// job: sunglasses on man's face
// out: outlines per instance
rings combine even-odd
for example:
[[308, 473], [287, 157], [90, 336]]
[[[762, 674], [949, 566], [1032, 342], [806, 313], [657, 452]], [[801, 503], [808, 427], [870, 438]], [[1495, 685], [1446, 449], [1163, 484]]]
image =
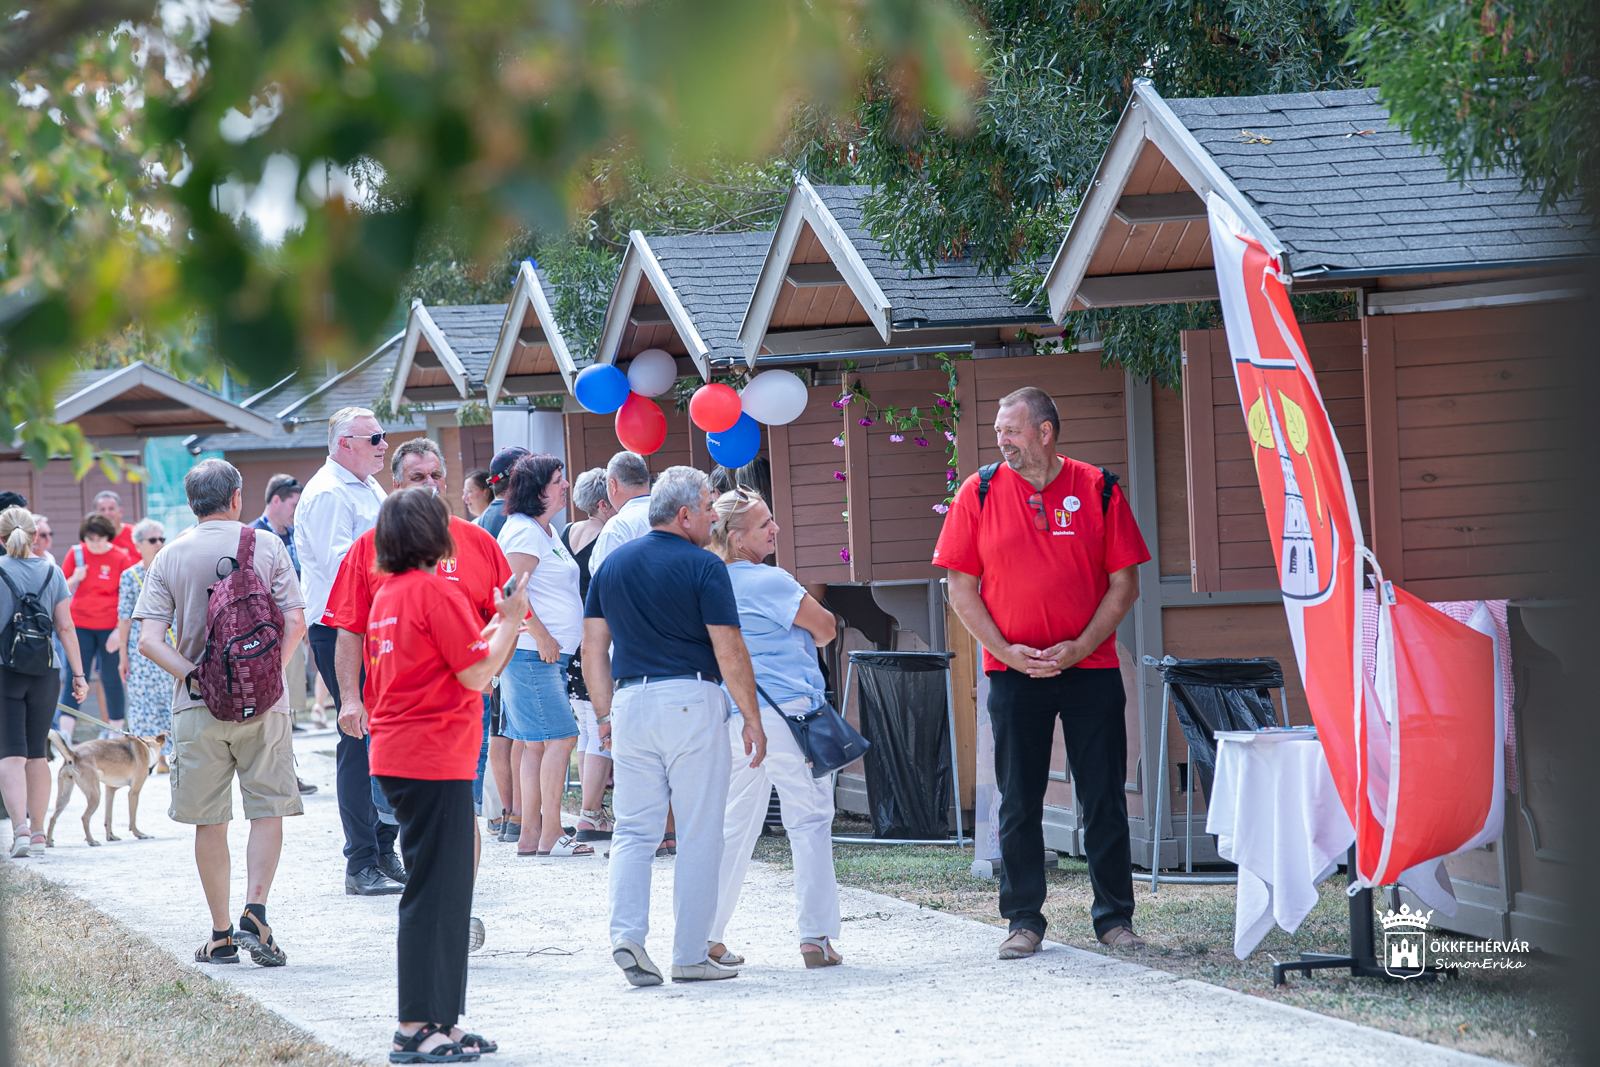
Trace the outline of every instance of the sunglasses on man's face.
[[52, 538], [52, 532], [45, 530], [47, 531], [38, 531], [35, 535], [37, 539], [43, 539], [48, 540]]
[[346, 439], [366, 439], [372, 447], [376, 447], [380, 444], [386, 442], [386, 433], [381, 431], [370, 435], [356, 435], [350, 434], [342, 435], [341, 440]]
[[156, 544], [164, 544], [166, 539], [163, 537], [156, 537], [152, 536], [144, 539], [145, 543]]

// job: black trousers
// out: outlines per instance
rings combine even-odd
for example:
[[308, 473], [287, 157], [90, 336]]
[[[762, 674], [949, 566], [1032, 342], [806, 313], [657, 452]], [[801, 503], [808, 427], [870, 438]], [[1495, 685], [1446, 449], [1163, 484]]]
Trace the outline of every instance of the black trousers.
[[3, 714], [0, 718], [0, 757], [24, 757], [28, 759], [45, 759], [48, 755], [48, 733], [54, 718], [59, 681], [54, 671], [43, 675], [31, 675], [13, 671], [0, 664], [0, 698], [3, 702]]
[[[93, 676], [97, 660], [106, 707], [102, 709], [109, 722], [120, 723], [125, 719], [126, 696], [119, 669], [120, 653], [106, 653], [105, 645], [109, 637], [115, 630], [93, 630], [81, 628], [76, 630], [83, 670], [86, 676]], [[77, 710], [80, 706], [72, 690], [71, 680], [69, 676], [60, 687], [60, 703]]]
[[1000, 913], [1012, 930], [1029, 929], [1043, 937], [1047, 925], [1041, 910], [1046, 897], [1042, 819], [1055, 724], [1059, 718], [1084, 824], [1084, 844], [1094, 896], [1091, 914], [1097, 938], [1117, 926], [1131, 926], [1134, 904], [1129, 833], [1124, 785], [1126, 772], [1125, 692], [1119, 669], [1071, 668], [1052, 678], [1033, 678], [1011, 669], [989, 673], [990, 691], [987, 705], [993, 725], [997, 785], [1001, 792], [998, 834], [1003, 867], [999, 897]]
[[[339, 730], [336, 751], [336, 793], [345, 840], [344, 851], [347, 861], [347, 873], [353, 874], [377, 864], [380, 856], [394, 850], [395, 827], [380, 821], [372, 797], [372, 785], [365, 738], [355, 738]], [[309, 640], [317, 669], [333, 698], [336, 711], [340, 706], [340, 691], [335, 668], [337, 629], [319, 624], [309, 626]]]
[[444, 1027], [454, 1026], [464, 1012], [468, 965], [469, 926], [473, 889], [474, 822], [471, 780], [426, 780], [381, 776], [377, 778], [400, 823], [403, 860], [410, 877], [398, 907], [398, 1020], [404, 1022], [432, 1022]]

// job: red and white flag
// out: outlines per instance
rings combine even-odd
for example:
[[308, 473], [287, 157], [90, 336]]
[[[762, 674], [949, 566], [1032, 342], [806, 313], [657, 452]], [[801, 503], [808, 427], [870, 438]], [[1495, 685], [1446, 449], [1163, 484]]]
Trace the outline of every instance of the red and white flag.
[[1211, 237], [1228, 342], [1263, 500], [1296, 658], [1310, 710], [1342, 802], [1356, 829], [1359, 878], [1365, 885], [1391, 884], [1409, 867], [1457, 851], [1499, 825], [1495, 791], [1503, 777], [1497, 734], [1493, 648], [1490, 639], [1380, 580], [1379, 666], [1376, 688], [1363, 668], [1361, 594], [1366, 552], [1351, 478], [1290, 305], [1281, 265], [1225, 201], [1212, 192], [1208, 205]]

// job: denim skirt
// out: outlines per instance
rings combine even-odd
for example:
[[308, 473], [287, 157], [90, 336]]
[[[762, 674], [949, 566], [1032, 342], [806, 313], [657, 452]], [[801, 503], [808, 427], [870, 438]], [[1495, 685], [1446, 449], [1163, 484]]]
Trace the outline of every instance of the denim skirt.
[[504, 736], [523, 742], [544, 742], [576, 737], [579, 731], [566, 691], [566, 672], [570, 655], [561, 655], [556, 663], [544, 663], [536, 650], [518, 648], [502, 674], [501, 683]]

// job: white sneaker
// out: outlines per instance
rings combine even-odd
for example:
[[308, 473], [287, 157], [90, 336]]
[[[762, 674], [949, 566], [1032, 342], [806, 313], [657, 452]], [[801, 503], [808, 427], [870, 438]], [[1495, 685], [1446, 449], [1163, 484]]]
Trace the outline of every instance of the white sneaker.
[[659, 969], [648, 956], [643, 947], [633, 942], [624, 939], [616, 942], [613, 947], [613, 959], [622, 970], [631, 984], [638, 987], [662, 985], [664, 979]]
[[737, 969], [721, 965], [708, 958], [700, 963], [686, 966], [674, 965], [672, 969], [672, 979], [675, 983], [722, 980], [737, 977], [739, 973]]
[[30, 857], [30, 835], [24, 832], [16, 835], [9, 855], [13, 859]]

